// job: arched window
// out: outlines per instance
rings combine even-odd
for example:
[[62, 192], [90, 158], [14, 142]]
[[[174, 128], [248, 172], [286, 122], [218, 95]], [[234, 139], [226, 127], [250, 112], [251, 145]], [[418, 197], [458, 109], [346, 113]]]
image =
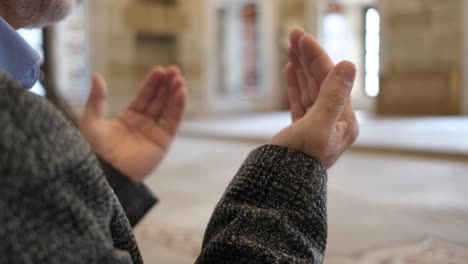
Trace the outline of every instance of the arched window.
[[368, 96], [373, 97], [378, 96], [380, 89], [379, 75], [380, 73], [380, 15], [377, 9], [373, 8], [368, 8], [365, 13], [365, 92]]

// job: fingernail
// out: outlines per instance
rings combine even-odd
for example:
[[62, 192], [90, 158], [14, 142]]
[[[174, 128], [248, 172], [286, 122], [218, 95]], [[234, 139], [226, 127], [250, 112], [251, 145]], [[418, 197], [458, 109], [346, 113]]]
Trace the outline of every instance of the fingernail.
[[356, 68], [354, 64], [349, 62], [341, 62], [341, 63], [337, 65], [335, 70], [337, 78], [346, 83], [349, 85], [353, 85], [356, 75]]

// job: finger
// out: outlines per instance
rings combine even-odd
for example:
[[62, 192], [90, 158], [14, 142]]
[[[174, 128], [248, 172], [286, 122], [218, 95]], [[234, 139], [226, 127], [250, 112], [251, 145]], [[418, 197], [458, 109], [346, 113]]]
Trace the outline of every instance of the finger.
[[307, 34], [304, 34], [299, 41], [300, 57], [304, 59], [305, 72], [309, 74], [318, 82], [320, 87], [323, 82], [327, 77], [330, 72], [334, 66], [333, 62], [327, 53], [315, 39], [311, 36]]
[[172, 91], [173, 91], [169, 100], [169, 104], [163, 116], [168, 120], [163, 124], [163, 128], [171, 135], [175, 135], [182, 120], [186, 105], [187, 98], [185, 86], [185, 82], [179, 78], [174, 84]]
[[164, 68], [160, 66], [157, 66], [148, 74], [144, 80], [138, 93], [134, 98], [130, 104], [130, 109], [139, 112], [144, 112], [149, 105], [152, 99], [158, 92], [158, 88], [160, 88], [166, 74], [166, 72]]
[[296, 75], [295, 79], [297, 80], [297, 86], [299, 93], [300, 98], [301, 100], [302, 107], [306, 109], [312, 105], [312, 103], [307, 87], [307, 80], [305, 75], [303, 71], [298, 58], [295, 54], [292, 47], [289, 49], [288, 56], [290, 61], [293, 65], [295, 70], [294, 73]]
[[294, 51], [292, 45], [290, 48], [289, 46], [288, 53], [288, 58], [290, 62], [296, 66], [300, 66], [300, 63], [296, 54]]
[[307, 102], [306, 108], [308, 108], [313, 105], [318, 95], [319, 89], [319, 85], [312, 74], [310, 73], [306, 59], [304, 56], [300, 55], [298, 59], [300, 67], [302, 73], [305, 77], [306, 84], [302, 89], [301, 93], [302, 93], [304, 97], [307, 97], [306, 103]]
[[290, 39], [291, 46], [288, 52], [289, 60], [295, 65], [296, 71], [296, 77], [298, 81], [298, 86], [300, 94], [301, 99], [302, 107], [306, 109], [312, 105], [312, 101], [307, 88], [307, 77], [301, 66], [299, 57], [300, 53], [299, 46], [300, 39], [307, 33], [301, 28], [296, 28], [291, 32], [289, 37]]
[[333, 67], [334, 65], [332, 61], [326, 52], [314, 38], [308, 34], [304, 34], [299, 41], [300, 59], [299, 58], [300, 63], [303, 68], [303, 71], [307, 78], [308, 84], [308, 92], [313, 104], [315, 102], [319, 93], [322, 84], [326, 77]]
[[341, 125], [342, 133], [344, 137], [350, 137], [351, 132], [356, 128], [356, 125], [358, 128], [358, 123], [356, 115], [351, 103], [350, 104], [351, 99], [350, 98], [344, 108], [343, 112], [338, 121]]
[[[310, 63], [308, 58], [299, 51], [298, 60], [301, 69], [305, 77], [307, 83], [306, 87], [303, 87], [303, 91], [301, 91], [309, 97], [308, 103], [309, 101], [310, 103], [307, 107], [307, 108], [311, 106], [315, 101], [317, 97], [319, 90], [319, 85], [313, 74], [310, 72], [309, 65]], [[308, 35], [304, 34], [301, 38], [302, 39], [306, 37]], [[301, 41], [298, 42], [301, 43]]]
[[173, 83], [176, 78], [180, 78], [180, 74], [179, 70], [176, 66], [172, 66], [168, 68], [166, 76], [158, 91], [157, 95], [153, 98], [150, 104], [146, 110], [147, 114], [153, 117], [160, 117], [164, 110], [167, 105], [171, 87], [173, 87]]
[[356, 116], [355, 112], [350, 101], [352, 100], [348, 100], [348, 102], [343, 112], [341, 120], [345, 123], [347, 124], [346, 130], [345, 133], [346, 133], [344, 138], [346, 143], [347, 142], [348, 142], [348, 146], [352, 144], [356, 141], [358, 137], [360, 132], [359, 123]]
[[290, 108], [290, 110], [293, 122], [295, 122], [304, 116], [306, 111], [301, 102], [300, 92], [296, 75], [296, 71], [295, 66], [291, 63], [289, 63], [286, 68], [286, 76], [288, 84], [288, 97]]
[[354, 123], [352, 127], [352, 129], [350, 135], [350, 141], [352, 145], [358, 138], [360, 133], [360, 126], [358, 121], [355, 115], [354, 116]]
[[92, 79], [92, 86], [88, 100], [85, 106], [85, 109], [82, 117], [82, 121], [87, 122], [102, 118], [107, 95], [106, 83], [102, 76], [98, 75], [94, 75]]
[[356, 120], [355, 112], [353, 108], [351, 100], [348, 100], [348, 102], [345, 107], [343, 112], [341, 118], [343, 121], [348, 122], [348, 123]]
[[306, 34], [304, 30], [303, 29], [298, 27], [299, 28], [295, 28], [290, 34], [289, 37], [291, 45], [293, 52], [297, 55], [300, 53], [299, 48], [299, 41], [304, 34]]
[[356, 69], [353, 63], [345, 61], [337, 65], [330, 73], [326, 79], [320, 91], [317, 101], [312, 110], [309, 114], [318, 116], [326, 125], [333, 126], [340, 118], [349, 101], [352, 88], [356, 74]]

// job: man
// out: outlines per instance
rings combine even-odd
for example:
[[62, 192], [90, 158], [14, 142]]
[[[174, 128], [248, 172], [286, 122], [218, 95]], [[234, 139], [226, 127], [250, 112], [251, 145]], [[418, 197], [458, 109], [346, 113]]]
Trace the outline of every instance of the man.
[[[143, 263], [122, 205], [131, 204], [126, 208], [139, 208], [145, 199], [130, 199], [119, 202], [115, 194], [129, 197], [129, 193], [138, 196], [138, 186], [127, 189], [128, 183], [124, 175], [138, 183], [160, 162], [175, 134], [185, 105], [185, 89], [183, 80], [176, 68], [157, 68], [149, 74], [137, 95], [117, 118], [110, 120], [102, 119], [102, 111], [105, 100], [105, 84], [100, 76], [93, 77], [93, 88], [82, 119], [82, 130], [93, 149], [83, 139], [81, 135], [52, 105], [24, 90], [36, 79], [35, 66], [16, 65], [11, 59], [4, 60], [4, 55], [18, 50], [4, 50], [4, 43], [12, 39], [2, 39], [6, 35], [21, 43], [10, 30], [3, 28], [0, 38], [1, 65], [0, 81], [0, 154], [0, 263]], [[322, 263], [326, 242], [326, 168], [330, 167], [357, 137], [357, 125], [349, 97], [355, 76], [355, 67], [347, 61], [334, 66], [326, 54], [311, 37], [301, 30], [296, 30], [291, 35], [290, 63], [287, 70], [291, 108], [294, 123], [279, 133], [267, 144], [252, 152], [233, 180], [214, 212], [207, 229], [198, 263]], [[77, 2], [73, 0], [0, 0], [0, 16], [13, 28], [40, 26], [63, 18]], [[113, 192], [106, 180], [117, 179]], [[26, 54], [17, 54], [28, 62], [35, 60]], [[106, 160], [102, 168], [94, 153]], [[11, 48], [19, 45], [5, 45]], [[12, 78], [22, 85], [12, 82]]]

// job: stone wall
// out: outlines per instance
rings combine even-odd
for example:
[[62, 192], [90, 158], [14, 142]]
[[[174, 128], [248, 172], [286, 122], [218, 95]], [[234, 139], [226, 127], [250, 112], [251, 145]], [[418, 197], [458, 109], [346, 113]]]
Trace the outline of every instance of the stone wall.
[[[212, 39], [208, 17], [212, 14], [214, 0], [101, 0], [89, 1], [90, 15], [91, 59], [93, 72], [101, 72], [109, 82], [110, 97], [111, 105], [108, 112], [113, 114], [125, 104], [133, 95], [140, 79], [153, 64], [179, 64], [186, 78], [189, 90], [189, 114], [210, 113], [206, 106], [211, 103], [207, 98], [211, 83], [207, 57], [215, 56], [214, 51], [209, 51]], [[379, 8], [382, 16], [382, 28], [381, 71], [383, 76], [400, 73], [461, 72], [463, 56], [462, 0], [381, 0]], [[271, 42], [271, 54], [278, 58], [273, 62], [278, 76], [265, 76], [275, 79], [273, 83], [279, 84], [272, 94], [278, 94], [281, 99], [277, 106], [267, 108], [272, 110], [286, 107], [284, 88], [286, 84], [282, 72], [286, 62], [287, 34], [294, 26], [302, 26], [320, 38], [320, 8], [322, 1], [302, 0], [277, 0], [275, 9], [274, 22], [264, 26], [273, 27]], [[356, 9], [356, 22], [360, 21], [360, 11]], [[353, 31], [359, 35], [358, 26], [363, 24], [355, 23], [358, 27]], [[355, 94], [364, 94], [361, 90], [356, 89]]]
[[460, 76], [463, 69], [463, 7], [463, 0], [383, 0], [381, 4], [382, 26], [381, 73], [382, 85], [377, 107], [378, 113], [393, 115], [450, 115], [462, 113], [462, 103], [463, 88]]
[[180, 66], [187, 80], [190, 97], [199, 98], [201, 84], [203, 77], [202, 63], [203, 59], [203, 16], [204, 0], [177, 1], [155, 0], [150, 1], [136, 0], [102, 0], [89, 2], [90, 15], [91, 65], [92, 71], [101, 73], [107, 78], [111, 105], [107, 108], [109, 114], [114, 114], [126, 104], [135, 93], [140, 81], [153, 66], [176, 64]]
[[[102, 0], [98, 1], [89, 1], [91, 56], [92, 71], [102, 73], [108, 81], [110, 105], [107, 112], [113, 115], [131, 99], [140, 80], [153, 64], [178, 64], [186, 78], [189, 91], [189, 114], [212, 114], [220, 110], [216, 107], [210, 96], [210, 89], [217, 89], [208, 85], [213, 82], [208, 74], [207, 57], [215, 57], [215, 51], [209, 51], [213, 38], [209, 23], [215, 21], [206, 18], [215, 14], [215, 0]], [[309, 5], [307, 0], [292, 0], [284, 1], [280, 0], [272, 2], [275, 7], [268, 10], [276, 14], [267, 14], [275, 18], [266, 25], [262, 24], [262, 28], [268, 27], [273, 37], [268, 40], [269, 54], [274, 57], [281, 57], [273, 64], [281, 74], [271, 74], [264, 76], [270, 80], [266, 83], [278, 83], [277, 78], [281, 78], [281, 85], [273, 91], [266, 92], [271, 96], [262, 101], [272, 101], [265, 107], [252, 103], [246, 105], [244, 111], [263, 109], [277, 110], [286, 107], [285, 102], [286, 91], [283, 70], [287, 57], [287, 35], [293, 27], [300, 26], [307, 28], [310, 17], [308, 17]], [[283, 99], [275, 101], [275, 97], [278, 92]], [[242, 111], [243, 106], [238, 106], [235, 111]], [[269, 90], [274, 89], [267, 84]]]
[[461, 47], [463, 35], [462, 20], [462, 0], [383, 0], [381, 8], [382, 18], [382, 62], [383, 72], [433, 71], [460, 70], [461, 66], [462, 51]]

